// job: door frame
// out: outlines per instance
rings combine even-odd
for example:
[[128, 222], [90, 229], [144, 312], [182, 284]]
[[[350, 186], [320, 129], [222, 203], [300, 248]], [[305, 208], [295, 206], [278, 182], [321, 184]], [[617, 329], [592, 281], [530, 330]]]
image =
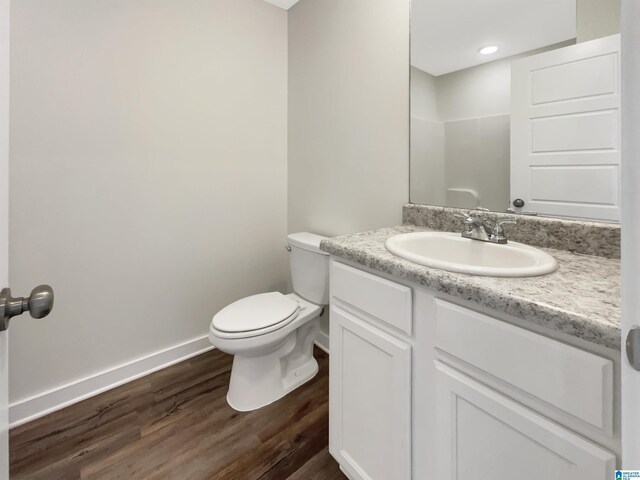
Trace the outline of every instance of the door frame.
[[625, 339], [631, 326], [640, 326], [640, 299], [638, 293], [640, 286], [640, 202], [640, 109], [640, 23], [640, 2], [636, 0], [622, 0], [621, 20], [622, 44], [621, 48], [622, 68], [622, 152], [623, 156], [622, 165], [622, 317], [621, 373], [622, 379], [621, 401], [622, 405], [622, 467], [628, 469], [640, 469], [640, 390], [640, 372], [633, 370], [627, 359], [625, 349]]
[[[8, 221], [9, 184], [8, 180], [9, 170], [9, 85], [10, 51], [9, 47], [10, 35], [10, 0], [0, 0], [0, 289], [8, 286]], [[9, 479], [8, 406], [9, 399], [8, 390], [8, 332], [4, 331], [0, 333], [0, 479]]]

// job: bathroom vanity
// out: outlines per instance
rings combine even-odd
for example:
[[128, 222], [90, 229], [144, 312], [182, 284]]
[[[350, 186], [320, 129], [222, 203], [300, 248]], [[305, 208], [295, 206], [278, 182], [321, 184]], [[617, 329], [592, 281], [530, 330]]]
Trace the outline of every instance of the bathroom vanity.
[[[330, 451], [352, 480], [565, 480], [606, 480], [621, 465], [620, 362], [620, 248], [621, 180], [620, 37], [615, 2], [606, 2], [612, 10], [594, 15], [574, 2], [452, 2], [444, 0], [411, 0], [409, 203], [403, 209], [403, 226], [332, 238], [321, 245], [331, 256], [330, 343]], [[586, 25], [600, 25], [597, 33]]]
[[619, 372], [619, 260], [546, 248], [558, 261], [559, 271], [546, 276], [523, 278], [495, 278], [458, 274], [421, 266], [390, 254], [384, 247], [385, 240], [394, 234], [428, 230], [423, 226], [409, 225], [325, 240], [321, 247], [331, 254], [330, 450], [347, 476], [354, 480], [423, 479], [539, 479], [604, 480], [611, 477], [620, 457]]

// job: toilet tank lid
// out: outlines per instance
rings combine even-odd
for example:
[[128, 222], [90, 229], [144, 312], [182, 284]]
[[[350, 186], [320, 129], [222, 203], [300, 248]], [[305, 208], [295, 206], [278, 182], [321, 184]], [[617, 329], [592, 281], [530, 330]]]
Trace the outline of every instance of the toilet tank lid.
[[288, 242], [289, 246], [293, 246], [307, 250], [312, 252], [321, 254], [328, 255], [328, 253], [320, 250], [320, 242], [324, 239], [329, 238], [323, 236], [307, 232], [300, 232], [288, 235]]

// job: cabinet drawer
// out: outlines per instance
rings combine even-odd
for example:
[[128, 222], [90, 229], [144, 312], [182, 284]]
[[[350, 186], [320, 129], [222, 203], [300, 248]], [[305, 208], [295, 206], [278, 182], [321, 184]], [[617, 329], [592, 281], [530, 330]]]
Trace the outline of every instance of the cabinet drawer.
[[347, 303], [375, 317], [385, 323], [400, 330], [408, 335], [412, 335], [412, 296], [411, 289], [407, 287], [370, 274], [332, 260], [331, 267], [331, 296]]
[[451, 303], [437, 299], [436, 304], [436, 347], [449, 354], [570, 415], [595, 427], [609, 436], [613, 435], [613, 365], [612, 361]]

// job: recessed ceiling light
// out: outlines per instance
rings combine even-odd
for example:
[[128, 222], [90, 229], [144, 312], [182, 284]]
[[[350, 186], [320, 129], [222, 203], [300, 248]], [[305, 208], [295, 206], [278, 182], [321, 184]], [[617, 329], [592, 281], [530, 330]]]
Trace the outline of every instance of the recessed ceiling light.
[[490, 46], [486, 46], [479, 49], [478, 52], [483, 55], [489, 55], [494, 53], [498, 51], [499, 47], [496, 45], [488, 45]]

